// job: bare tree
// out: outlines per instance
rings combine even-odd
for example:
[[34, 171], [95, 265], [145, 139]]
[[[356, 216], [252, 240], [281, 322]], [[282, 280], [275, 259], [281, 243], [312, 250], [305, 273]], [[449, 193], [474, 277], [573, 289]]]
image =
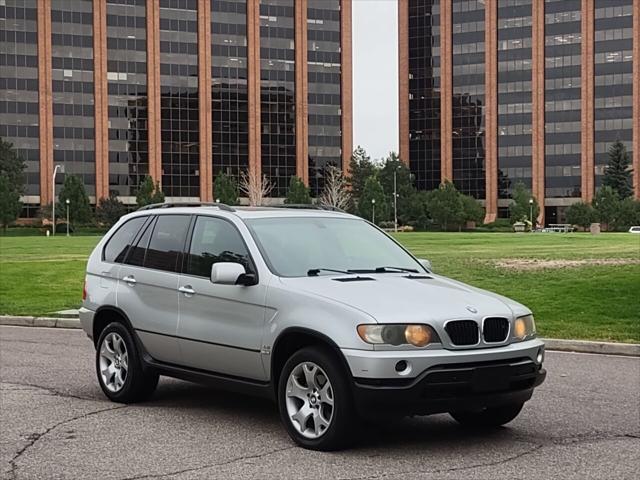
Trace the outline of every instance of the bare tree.
[[342, 171], [334, 166], [330, 166], [327, 170], [324, 189], [319, 199], [321, 205], [338, 208], [343, 210], [347, 209], [351, 200], [351, 194], [349, 190], [348, 182]]
[[262, 205], [263, 199], [264, 197], [268, 196], [274, 187], [273, 183], [264, 174], [261, 178], [253, 173], [242, 172], [240, 177], [239, 186], [240, 191], [247, 197], [251, 206], [258, 206]]

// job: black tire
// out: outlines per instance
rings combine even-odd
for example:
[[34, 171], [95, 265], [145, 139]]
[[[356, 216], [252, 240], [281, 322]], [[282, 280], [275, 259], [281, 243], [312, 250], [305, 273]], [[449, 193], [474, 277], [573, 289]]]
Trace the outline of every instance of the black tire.
[[[114, 322], [108, 325], [101, 333], [98, 340], [96, 350], [96, 372], [99, 384], [103, 392], [111, 401], [121, 403], [133, 403], [143, 401], [149, 398], [156, 388], [160, 376], [155, 372], [143, 369], [142, 363], [138, 349], [132, 336], [128, 329], [122, 323]], [[128, 358], [128, 368], [125, 375], [123, 384], [118, 391], [112, 391], [104, 383], [101, 373], [101, 349], [106, 338], [113, 333], [117, 334], [124, 342]]]
[[[277, 393], [278, 406], [281, 419], [289, 435], [295, 443], [306, 449], [322, 451], [333, 451], [347, 447], [353, 441], [353, 428], [356, 418], [348, 375], [334, 352], [326, 348], [312, 346], [304, 348], [296, 352], [287, 360], [280, 374]], [[307, 438], [298, 431], [287, 411], [286, 393], [288, 379], [293, 369], [305, 362], [312, 362], [323, 370], [331, 385], [333, 392], [333, 401], [332, 414], [329, 426], [318, 438]]]
[[498, 427], [506, 424], [515, 419], [523, 408], [524, 403], [514, 403], [493, 407], [487, 408], [477, 411], [466, 411], [450, 412], [450, 414], [457, 422], [466, 427], [475, 428], [485, 428]]

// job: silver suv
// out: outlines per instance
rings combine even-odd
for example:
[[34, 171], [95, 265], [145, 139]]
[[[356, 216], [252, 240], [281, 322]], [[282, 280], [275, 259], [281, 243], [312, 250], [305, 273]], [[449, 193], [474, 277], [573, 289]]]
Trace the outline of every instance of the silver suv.
[[542, 367], [545, 346], [537, 337], [531, 310], [507, 298], [434, 274], [427, 260], [418, 260], [388, 235], [363, 219], [340, 212], [306, 208], [233, 208], [220, 204], [161, 204], [124, 216], [99, 243], [89, 258], [80, 318], [84, 329], [95, 345], [97, 378], [105, 395], [114, 402], [136, 402], [148, 398], [157, 386], [159, 375], [210, 383], [238, 392], [256, 394], [275, 400], [286, 429], [294, 442], [309, 449], [328, 450], [345, 446], [357, 418], [449, 412], [462, 425], [491, 427], [504, 424], [515, 418], [547, 373]]

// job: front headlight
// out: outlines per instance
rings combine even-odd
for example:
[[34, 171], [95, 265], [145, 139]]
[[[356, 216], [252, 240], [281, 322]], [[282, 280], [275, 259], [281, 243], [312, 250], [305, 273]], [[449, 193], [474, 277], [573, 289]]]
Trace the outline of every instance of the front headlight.
[[418, 347], [423, 347], [433, 343], [439, 343], [440, 340], [436, 332], [429, 325], [415, 324], [408, 325], [404, 324], [380, 325], [375, 325], [359, 325], [356, 330], [361, 339], [367, 343], [374, 344], [385, 344], [397, 346], [409, 344]]
[[536, 328], [534, 318], [532, 314], [530, 314], [517, 318], [514, 323], [513, 335], [514, 339], [519, 340], [526, 340], [524, 339], [535, 337], [536, 333]]

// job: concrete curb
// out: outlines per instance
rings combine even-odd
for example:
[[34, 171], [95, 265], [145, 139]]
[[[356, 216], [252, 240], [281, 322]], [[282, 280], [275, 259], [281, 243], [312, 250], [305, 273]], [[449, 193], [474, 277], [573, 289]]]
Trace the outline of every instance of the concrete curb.
[[78, 318], [65, 318], [43, 317], [21, 316], [0, 316], [0, 325], [14, 326], [35, 327], [61, 328], [74, 329], [80, 329], [81, 327], [80, 322]]
[[[561, 351], [585, 353], [617, 355], [640, 357], [640, 344], [602, 342], [575, 340], [551, 339], [542, 339], [545, 343], [546, 349], [550, 351]], [[63, 318], [20, 316], [0, 316], [0, 325], [58, 328], [77, 329], [81, 328], [80, 322], [78, 318]]]
[[607, 342], [600, 342], [576, 340], [548, 339], [542, 339], [545, 343], [546, 350], [601, 354], [618, 355], [640, 357], [640, 344], [619, 343]]

